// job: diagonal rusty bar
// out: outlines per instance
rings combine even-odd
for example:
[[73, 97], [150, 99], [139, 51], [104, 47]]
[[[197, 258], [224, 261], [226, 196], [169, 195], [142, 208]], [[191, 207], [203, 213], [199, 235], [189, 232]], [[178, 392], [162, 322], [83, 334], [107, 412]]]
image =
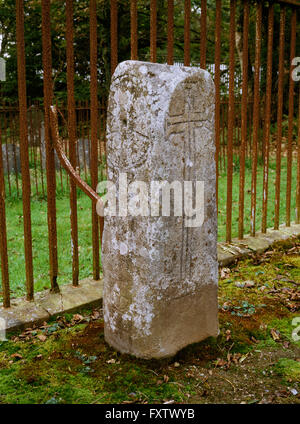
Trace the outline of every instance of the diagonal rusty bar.
[[56, 151], [60, 160], [60, 162], [71, 178], [79, 188], [80, 188], [95, 202], [100, 202], [103, 207], [103, 204], [100, 196], [80, 177], [68, 158], [63, 148], [61, 139], [59, 135], [57, 116], [57, 110], [55, 106], [51, 106], [50, 111], [50, 116], [51, 134]]

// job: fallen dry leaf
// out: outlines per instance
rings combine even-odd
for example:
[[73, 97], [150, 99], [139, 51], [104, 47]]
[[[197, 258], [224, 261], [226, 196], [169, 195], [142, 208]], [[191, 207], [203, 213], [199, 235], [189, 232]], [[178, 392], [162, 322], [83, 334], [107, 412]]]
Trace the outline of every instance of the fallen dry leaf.
[[220, 274], [221, 279], [225, 279], [229, 277], [230, 273], [230, 269], [228, 268], [222, 268]]
[[37, 335], [37, 337], [40, 341], [44, 342], [48, 339], [47, 338], [45, 335], [41, 334], [38, 334], [40, 335]]
[[92, 319], [95, 320], [99, 319], [101, 316], [100, 312], [96, 310], [94, 310], [91, 316]]
[[226, 330], [225, 335], [226, 333], [226, 341], [229, 341], [231, 338], [231, 331], [230, 330]]
[[18, 353], [15, 353], [11, 355], [11, 357], [17, 359], [15, 360], [19, 360], [23, 358], [23, 356], [22, 355]]
[[38, 360], [40, 360], [44, 357], [42, 356], [44, 355], [40, 354], [38, 355], [33, 359]]
[[74, 314], [73, 319], [75, 321], [79, 322], [83, 320], [84, 319], [82, 315], [78, 314]]
[[280, 339], [280, 333], [279, 331], [275, 329], [271, 329], [271, 331], [270, 332], [272, 337], [274, 341], [276, 341]]
[[247, 358], [249, 353], [246, 354], [241, 356], [241, 358], [239, 360], [240, 364], [241, 363]]
[[216, 364], [217, 367], [221, 367], [227, 365], [227, 361], [223, 359], [219, 358], [218, 357]]

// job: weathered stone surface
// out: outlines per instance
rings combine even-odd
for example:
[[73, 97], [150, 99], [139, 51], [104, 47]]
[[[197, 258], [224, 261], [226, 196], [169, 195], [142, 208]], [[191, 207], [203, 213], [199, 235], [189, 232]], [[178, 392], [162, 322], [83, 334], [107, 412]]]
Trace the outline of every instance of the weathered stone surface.
[[186, 227], [185, 216], [106, 216], [103, 237], [104, 308], [105, 336], [107, 342], [120, 351], [144, 358], [158, 358], [171, 356], [187, 345], [218, 334], [217, 303], [217, 222], [215, 188], [214, 103], [214, 84], [208, 73], [197, 68], [177, 67], [133, 61], [126, 61], [118, 65], [112, 80], [108, 109], [107, 130], [107, 145], [108, 179], [117, 185], [120, 172], [127, 174], [128, 183], [138, 180], [148, 184], [152, 181], [204, 181], [204, 221], [199, 227]]

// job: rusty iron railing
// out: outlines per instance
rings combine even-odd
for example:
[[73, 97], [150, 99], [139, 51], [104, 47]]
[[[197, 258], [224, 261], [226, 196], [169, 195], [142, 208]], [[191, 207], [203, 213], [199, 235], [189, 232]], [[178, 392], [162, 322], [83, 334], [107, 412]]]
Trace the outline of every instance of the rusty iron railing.
[[[26, 80], [25, 63], [25, 52], [24, 29], [24, 7], [23, 0], [16, 0], [16, 22], [17, 44], [18, 87], [19, 99], [20, 134], [20, 152], [21, 160], [22, 182], [23, 213], [24, 235], [25, 266], [26, 276], [26, 286], [27, 300], [33, 300], [34, 294], [33, 267], [32, 246], [31, 215], [31, 205], [30, 198], [31, 194], [30, 185], [29, 160], [28, 149], [27, 112]], [[5, 302], [9, 303], [8, 297]]]
[[[254, 4], [248, 0], [229, 0], [230, 8], [229, 23], [222, 20], [223, 0], [215, 0], [214, 34], [209, 33], [209, 16], [211, 12], [206, 0], [202, 0], [197, 33], [195, 38], [195, 18], [191, 0], [180, 2], [166, 1], [166, 21], [161, 22], [157, 0], [149, 0], [149, 57], [152, 62], [162, 61], [172, 65], [177, 61], [178, 44], [182, 47], [182, 65], [189, 66], [194, 63], [192, 43], [198, 42], [199, 54], [197, 65], [204, 69], [213, 70], [215, 85], [215, 116], [217, 199], [226, 194], [226, 241], [230, 243], [235, 233], [241, 240], [247, 232], [255, 236], [258, 230], [258, 210], [261, 215], [260, 230], [265, 233], [270, 222], [267, 215], [271, 207], [274, 212], [274, 228], [278, 229], [282, 221], [282, 160], [284, 154], [286, 159], [285, 224], [290, 227], [292, 216], [292, 202], [296, 204], [295, 220], [300, 224], [300, 90], [292, 77], [293, 68], [292, 59], [297, 56], [297, 15], [300, 4], [297, 0], [275, 0], [268, 3], [259, 0]], [[91, 211], [92, 268], [94, 280], [100, 279], [100, 243], [103, 227], [103, 219], [99, 220], [95, 206], [98, 199], [96, 189], [99, 179], [98, 166], [103, 163], [105, 155], [105, 98], [98, 99], [99, 83], [97, 73], [99, 46], [97, 19], [97, 0], [90, 0], [88, 17], [90, 25], [90, 102], [75, 102], [74, 23], [73, 0], [66, 0], [65, 21], [67, 76], [67, 105], [57, 102], [53, 88], [52, 73], [51, 0], [42, 0], [41, 23], [44, 98], [42, 103], [29, 103], [26, 91], [25, 45], [24, 28], [24, 0], [16, 0], [16, 27], [18, 78], [18, 105], [2, 103], [0, 107], [0, 136], [2, 147], [0, 151], [0, 246], [3, 307], [10, 307], [9, 256], [5, 197], [11, 196], [14, 187], [18, 196], [22, 196], [23, 211], [26, 295], [29, 301], [34, 299], [34, 277], [32, 245], [31, 201], [34, 194], [47, 200], [50, 287], [52, 292], [59, 291], [58, 270], [57, 189], [69, 190], [70, 208], [72, 282], [75, 287], [79, 284], [79, 231], [77, 212], [77, 185], [92, 198]], [[110, 0], [110, 46], [104, 46], [110, 49], [110, 73], [114, 72], [121, 55], [118, 48], [118, 27], [124, 17], [120, 14], [121, 1]], [[130, 50], [128, 59], [136, 60], [142, 57], [139, 47], [139, 1], [132, 0], [127, 4], [130, 18]], [[254, 65], [252, 70], [249, 60], [249, 28], [255, 15], [255, 45], [253, 49]], [[276, 163], [274, 205], [270, 203], [270, 154]], [[175, 40], [176, 16], [179, 6], [182, 17], [182, 39]], [[240, 10], [242, 49], [237, 55], [237, 14]], [[245, 197], [250, 199], [250, 228], [245, 226]], [[266, 47], [265, 84], [262, 90], [262, 46]], [[80, 156], [78, 140], [87, 140], [88, 151], [83, 147]], [[235, 179], [238, 172], [238, 201], [234, 202]], [[275, 30], [275, 18], [279, 10], [280, 16], [279, 35]], [[160, 25], [165, 25], [165, 40], [162, 47]], [[261, 182], [257, 171], [260, 161], [263, 169]], [[208, 47], [214, 46], [214, 59], [210, 59]], [[278, 50], [278, 64], [273, 58], [274, 49]], [[277, 88], [275, 102], [272, 90], [275, 83]], [[221, 178], [223, 182], [226, 177], [226, 188], [220, 186]], [[240, 77], [236, 79], [240, 60]], [[297, 160], [296, 174], [292, 165]], [[253, 72], [253, 88], [249, 85]], [[224, 42], [226, 38], [228, 48], [225, 52]], [[293, 134], [297, 123], [297, 137]], [[161, 51], [165, 51], [165, 57], [161, 58]], [[276, 121], [275, 135], [272, 128]], [[224, 71], [228, 82], [224, 83]], [[263, 185], [260, 193], [258, 183]], [[246, 174], [249, 163], [251, 170]]]

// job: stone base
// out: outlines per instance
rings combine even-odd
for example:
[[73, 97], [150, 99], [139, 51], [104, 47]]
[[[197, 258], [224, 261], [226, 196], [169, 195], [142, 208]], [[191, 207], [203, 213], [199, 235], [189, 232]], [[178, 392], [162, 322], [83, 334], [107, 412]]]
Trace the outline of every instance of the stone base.
[[102, 303], [102, 291], [103, 285], [102, 280], [97, 281], [87, 278], [80, 281], [80, 285], [76, 288], [70, 284], [61, 286], [60, 293], [52, 293], [48, 290], [36, 293], [34, 301], [30, 302], [24, 298], [12, 299], [10, 308], [6, 308], [0, 307], [0, 319], [4, 320], [5, 324], [5, 328], [7, 332], [13, 331], [31, 326], [34, 324], [39, 325], [50, 318], [64, 313], [77, 311], [86, 307], [100, 306]]
[[[112, 331], [110, 327], [105, 326], [105, 340], [114, 348], [123, 353], [131, 354], [137, 357], [146, 359], [157, 358], [155, 359], [170, 357], [174, 355], [183, 348], [193, 343], [197, 343], [211, 336], [215, 337], [219, 334], [218, 319], [217, 287], [204, 286], [196, 293], [175, 299], [168, 302], [157, 305], [157, 312], [152, 322], [151, 330], [151, 334], [133, 338], [131, 333], [117, 327], [116, 331]], [[199, 322], [194, 322], [197, 315], [199, 318]], [[181, 331], [184, 327], [185, 331]]]
[[279, 230], [274, 230], [273, 228], [267, 229], [266, 233], [257, 232], [255, 238], [249, 235], [245, 235], [244, 239], [240, 240], [241, 239], [234, 238], [231, 243], [221, 242], [218, 243], [218, 262], [221, 267], [227, 266], [237, 260], [254, 252], [260, 254], [267, 250], [274, 242], [286, 240], [294, 236], [300, 235], [300, 224], [291, 223], [290, 227], [286, 227], [284, 224], [280, 225]]

